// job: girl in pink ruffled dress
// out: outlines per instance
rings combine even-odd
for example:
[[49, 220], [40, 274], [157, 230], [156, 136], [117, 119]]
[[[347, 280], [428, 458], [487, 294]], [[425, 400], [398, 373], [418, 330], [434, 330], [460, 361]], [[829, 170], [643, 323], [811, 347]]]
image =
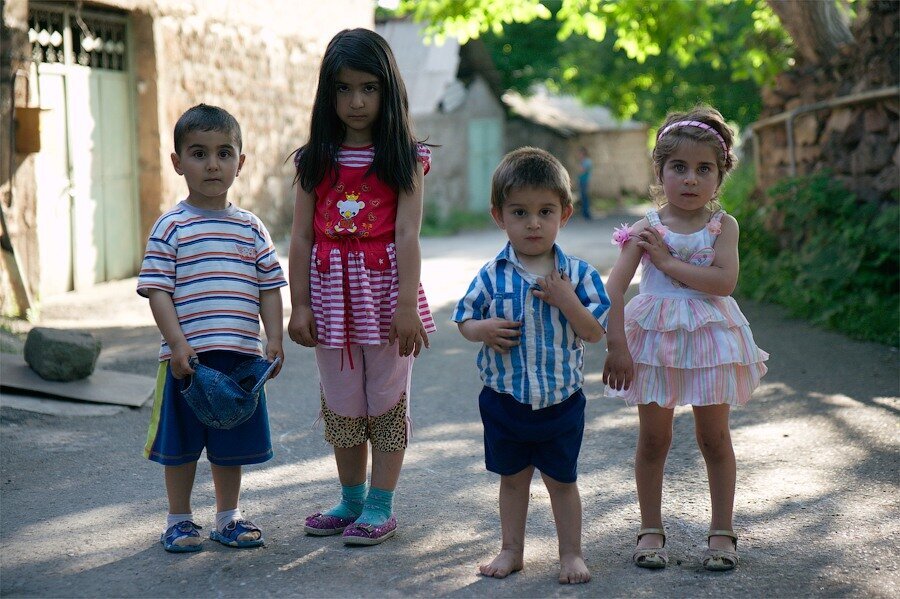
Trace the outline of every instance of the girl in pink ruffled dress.
[[[733, 134], [718, 110], [702, 105], [689, 112], [670, 114], [659, 130], [652, 157], [658, 184], [652, 189], [663, 205], [630, 227], [616, 228], [613, 241], [622, 249], [606, 286], [611, 302], [607, 334], [608, 354], [602, 375], [609, 396], [622, 397], [628, 405], [638, 405], [640, 426], [635, 462], [635, 475], [642, 522], [632, 560], [639, 567], [662, 568], [668, 564], [661, 510], [663, 470], [671, 442], [675, 406], [689, 405], [693, 408], [697, 441], [707, 465], [713, 515], [702, 563], [707, 570], [729, 570], [737, 566], [737, 537], [732, 529], [736, 468], [729, 428], [729, 407], [746, 403], [766, 372], [767, 353], [756, 347], [749, 325], [732, 296], [739, 273], [738, 242], [738, 222], [718, 207], [717, 196], [723, 179], [736, 163], [732, 152]], [[642, 267], [639, 294], [625, 306], [623, 297], [640, 263]]]

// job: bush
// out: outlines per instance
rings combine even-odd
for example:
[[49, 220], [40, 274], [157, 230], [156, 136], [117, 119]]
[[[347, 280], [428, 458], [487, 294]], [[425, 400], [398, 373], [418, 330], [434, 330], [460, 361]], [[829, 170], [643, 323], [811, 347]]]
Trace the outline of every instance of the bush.
[[422, 220], [421, 235], [427, 237], [443, 236], [457, 233], [464, 230], [481, 229], [491, 226], [493, 223], [487, 211], [481, 212], [474, 212], [458, 210], [452, 210], [443, 219], [434, 210], [426, 210]]
[[751, 167], [741, 167], [723, 188], [723, 205], [738, 221], [741, 227], [741, 275], [737, 292], [753, 299], [771, 301], [785, 306], [792, 314], [840, 331], [854, 338], [879, 342], [896, 346], [900, 340], [898, 321], [900, 313], [900, 237], [898, 233], [900, 210], [896, 201], [888, 205], [859, 200], [826, 172], [783, 181], [768, 191], [772, 202], [763, 208], [753, 193], [755, 176]]

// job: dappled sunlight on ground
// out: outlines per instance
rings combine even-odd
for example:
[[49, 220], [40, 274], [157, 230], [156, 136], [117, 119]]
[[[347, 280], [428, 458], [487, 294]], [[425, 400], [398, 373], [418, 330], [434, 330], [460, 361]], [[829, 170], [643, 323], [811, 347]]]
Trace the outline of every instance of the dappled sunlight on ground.
[[446, 424], [424, 427], [415, 431], [414, 438], [414, 443], [419, 443], [425, 440], [443, 438], [447, 438], [460, 435], [467, 435], [476, 438], [480, 441], [483, 430], [482, 426], [480, 422], [465, 422], [467, 423]]

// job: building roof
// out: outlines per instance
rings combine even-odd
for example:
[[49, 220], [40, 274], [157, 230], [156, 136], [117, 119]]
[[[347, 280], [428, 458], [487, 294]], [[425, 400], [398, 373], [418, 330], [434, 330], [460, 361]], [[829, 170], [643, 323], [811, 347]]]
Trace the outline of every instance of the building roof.
[[502, 99], [513, 114], [527, 120], [554, 130], [564, 136], [569, 137], [580, 134], [607, 131], [640, 130], [648, 128], [646, 124], [630, 120], [620, 121], [616, 119], [608, 108], [601, 106], [585, 106], [578, 98], [568, 95], [554, 95], [542, 87], [537, 89], [533, 95], [525, 97], [516, 92], [510, 91], [503, 94]]
[[386, 39], [392, 48], [406, 87], [409, 99], [410, 112], [413, 116], [437, 112], [446, 93], [456, 87], [460, 61], [460, 46], [456, 38], [448, 38], [441, 44], [434, 42], [427, 44], [422, 40], [422, 27], [418, 24], [408, 21], [395, 20], [376, 24], [376, 31]]
[[502, 94], [501, 77], [494, 64], [489, 53], [480, 40], [471, 40], [461, 47], [456, 38], [448, 37], [440, 43], [436, 41], [426, 42], [423, 38], [424, 25], [401, 19], [376, 23], [376, 31], [386, 39], [392, 48], [407, 89], [411, 116], [430, 114], [437, 112], [451, 112], [465, 100], [466, 88], [477, 76], [482, 77], [500, 104]]

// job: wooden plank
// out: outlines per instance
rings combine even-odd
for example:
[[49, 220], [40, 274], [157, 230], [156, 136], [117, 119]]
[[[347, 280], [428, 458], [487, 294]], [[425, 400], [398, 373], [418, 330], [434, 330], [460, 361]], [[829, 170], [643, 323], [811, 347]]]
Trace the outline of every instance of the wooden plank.
[[41, 393], [53, 397], [79, 401], [140, 407], [152, 396], [156, 383], [153, 377], [143, 376], [101, 369], [97, 369], [87, 378], [70, 382], [49, 381], [42, 378], [26, 364], [23, 357], [15, 354], [1, 354], [0, 359], [0, 388]]

